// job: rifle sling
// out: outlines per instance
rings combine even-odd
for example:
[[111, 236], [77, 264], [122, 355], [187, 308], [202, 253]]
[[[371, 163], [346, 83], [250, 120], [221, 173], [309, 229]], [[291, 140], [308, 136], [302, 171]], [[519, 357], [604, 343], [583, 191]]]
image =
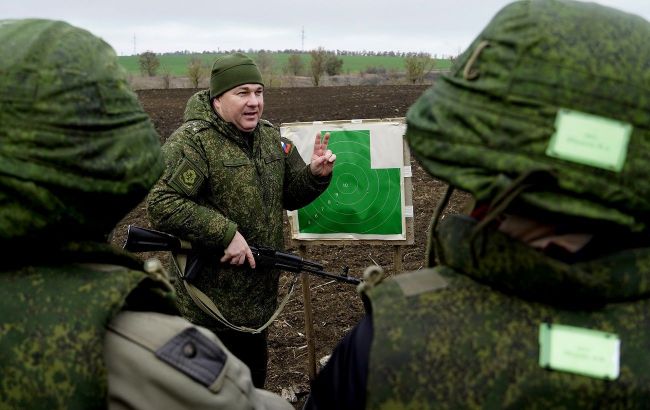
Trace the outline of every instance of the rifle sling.
[[299, 275], [295, 274], [287, 293], [281, 301], [278, 307], [266, 323], [257, 329], [233, 324], [225, 318], [216, 305], [213, 300], [199, 289], [184, 279], [184, 274], [187, 260], [185, 255], [174, 253], [172, 259], [174, 262], [179, 278], [182, 280], [186, 290], [196, 305], [207, 314], [216, 320], [229, 328], [237, 331], [256, 334], [260, 333], [272, 323], [280, 314], [289, 300], [294, 290], [295, 284]]

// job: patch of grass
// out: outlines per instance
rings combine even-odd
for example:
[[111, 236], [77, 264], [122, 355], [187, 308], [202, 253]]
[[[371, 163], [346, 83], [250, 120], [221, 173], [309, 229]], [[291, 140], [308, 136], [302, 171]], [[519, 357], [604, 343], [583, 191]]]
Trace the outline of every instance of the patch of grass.
[[[404, 71], [404, 57], [392, 56], [372, 56], [343, 55], [339, 56], [343, 61], [342, 73], [358, 74], [364, 72], [369, 68], [383, 67], [387, 71]], [[199, 57], [207, 67], [211, 67], [213, 62], [220, 54], [206, 54], [198, 53], [196, 54], [177, 54], [159, 55], [160, 65], [158, 72], [160, 75], [166, 68], [172, 75], [179, 76], [183, 76], [187, 74], [187, 67], [192, 57]], [[119, 56], [117, 61], [131, 74], [140, 75], [139, 64], [139, 56]], [[291, 53], [285, 53], [275, 52], [270, 54], [274, 57], [273, 74], [281, 74], [283, 69], [287, 64], [288, 59]], [[447, 59], [437, 59], [435, 69], [448, 69], [451, 65], [451, 61]], [[302, 62], [305, 68], [309, 68], [310, 58], [309, 52], [301, 53]], [[254, 60], [256, 57], [256, 53], [245, 53]]]

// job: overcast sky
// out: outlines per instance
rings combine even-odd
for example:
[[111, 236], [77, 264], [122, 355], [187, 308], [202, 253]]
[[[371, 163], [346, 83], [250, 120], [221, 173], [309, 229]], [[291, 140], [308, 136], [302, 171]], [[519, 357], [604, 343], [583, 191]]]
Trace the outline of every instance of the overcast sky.
[[[128, 55], [149, 50], [156, 52], [183, 50], [193, 51], [243, 49], [266, 50], [302, 49], [306, 51], [319, 47], [344, 50], [405, 51], [426, 52], [440, 56], [456, 55], [468, 45], [500, 8], [509, 3], [509, 0], [424, 0], [349, 0], [345, 1], [245, 0], [158, 0], [154, 1], [124, 0], [85, 1], [77, 0], [0, 0], [0, 18], [20, 18], [35, 17], [63, 20], [91, 31], [111, 44], [119, 55]], [[650, 20], [650, 0], [599, 0], [595, 2], [632, 12]]]

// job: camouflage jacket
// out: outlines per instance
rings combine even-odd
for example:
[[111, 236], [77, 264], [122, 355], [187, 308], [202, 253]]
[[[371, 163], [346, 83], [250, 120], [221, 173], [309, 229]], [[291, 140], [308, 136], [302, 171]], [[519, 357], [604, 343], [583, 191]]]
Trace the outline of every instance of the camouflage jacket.
[[[209, 94], [206, 89], [190, 97], [185, 111], [184, 124], [172, 134], [163, 147], [167, 167], [162, 177], [154, 187], [148, 198], [148, 210], [152, 224], [157, 228], [188, 240], [194, 244], [214, 251], [214, 259], [209, 261], [195, 284], [214, 301], [227, 319], [237, 325], [258, 326], [266, 322], [276, 308], [279, 272], [240, 267], [220, 266], [219, 260], [236, 231], [240, 231], [248, 243], [283, 248], [283, 209], [294, 209], [307, 205], [328, 187], [330, 178], [315, 178], [295, 148], [285, 154], [282, 148], [280, 134], [270, 123], [262, 120], [251, 135], [244, 134], [215, 114], [209, 100]], [[177, 288], [183, 314], [195, 323], [217, 330], [215, 321], [197, 308], [180, 284]]]
[[[650, 299], [650, 251], [646, 249], [631, 249], [606, 255], [594, 260], [568, 265], [552, 259], [496, 231], [486, 232], [478, 237], [472, 250], [469, 239], [476, 222], [466, 217], [455, 216], [442, 219], [438, 232], [439, 249], [442, 265], [435, 268], [399, 275], [368, 291], [372, 307], [374, 334], [370, 355], [367, 408], [644, 408], [650, 395]], [[605, 380], [540, 367], [540, 327], [542, 323], [567, 325], [614, 333], [620, 337], [620, 375], [615, 380]]]
[[107, 323], [127, 304], [129, 309], [157, 310], [161, 312], [174, 312], [172, 292], [158, 288], [141, 270], [141, 262], [106, 245], [86, 243], [73, 243], [47, 255], [32, 256], [29, 267], [3, 268], [0, 272], [0, 373], [0, 408], [28, 409], [105, 408], [107, 404], [107, 373], [103, 355]]

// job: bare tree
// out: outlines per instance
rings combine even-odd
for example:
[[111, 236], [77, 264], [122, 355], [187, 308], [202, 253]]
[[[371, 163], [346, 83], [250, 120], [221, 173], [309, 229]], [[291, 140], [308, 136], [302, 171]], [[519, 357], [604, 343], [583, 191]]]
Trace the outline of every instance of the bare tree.
[[407, 55], [404, 60], [406, 71], [406, 81], [412, 84], [422, 83], [427, 74], [429, 74], [433, 69], [435, 65], [435, 59], [432, 59], [429, 54], [422, 54], [418, 55]]
[[255, 61], [258, 68], [262, 74], [268, 74], [272, 72], [274, 60], [272, 53], [268, 52], [264, 50], [259, 50], [255, 58]]
[[163, 85], [165, 89], [169, 89], [171, 84], [172, 75], [171, 72], [168, 67], [167, 67], [163, 65], [162, 68], [162, 75]]
[[325, 71], [325, 62], [327, 54], [323, 47], [319, 47], [319, 48], [310, 52], [311, 60], [311, 69], [312, 81], [314, 86], [318, 86], [320, 82], [321, 77]]
[[140, 69], [142, 75], [155, 76], [156, 72], [160, 65], [160, 61], [155, 53], [151, 51], [146, 51], [141, 53], [139, 57], [139, 61]]
[[192, 57], [188, 63], [187, 72], [188, 77], [190, 81], [194, 88], [198, 88], [200, 80], [201, 80], [205, 72], [204, 66], [202, 60], [198, 57]]
[[288, 58], [287, 62], [286, 71], [290, 74], [297, 76], [301, 74], [303, 70], [303, 62], [301, 56], [298, 54], [291, 54]]
[[343, 61], [342, 59], [333, 54], [329, 54], [326, 59], [325, 64], [325, 72], [330, 76], [341, 74], [342, 71]]

